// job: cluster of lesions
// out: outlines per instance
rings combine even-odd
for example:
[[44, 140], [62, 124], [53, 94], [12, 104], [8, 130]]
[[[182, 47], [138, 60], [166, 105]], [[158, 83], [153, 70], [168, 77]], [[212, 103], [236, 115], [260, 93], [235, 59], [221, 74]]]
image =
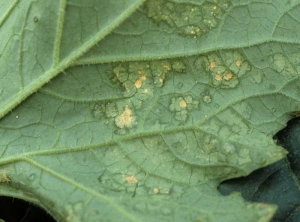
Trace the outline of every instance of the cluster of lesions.
[[226, 11], [232, 6], [230, 1], [226, 0], [207, 0], [200, 4], [182, 3], [177, 3], [172, 1], [158, 0], [149, 0], [146, 5], [146, 10], [148, 17], [157, 23], [165, 22], [171, 27], [177, 28], [179, 34], [190, 36], [196, 38], [206, 32], [216, 27], [221, 19], [223, 18]]
[[186, 68], [185, 63], [181, 60], [176, 59], [172, 60], [161, 60], [145, 62], [129, 62], [117, 64], [112, 66], [108, 73], [112, 75], [112, 81], [121, 87], [122, 91], [121, 97], [117, 99], [101, 103], [102, 104], [96, 104], [93, 110], [94, 117], [101, 119], [105, 118], [108, 124], [113, 121], [116, 127], [123, 132], [128, 132], [137, 126], [138, 122], [137, 114], [144, 104], [148, 104], [156, 90], [162, 87], [168, 75], [172, 73], [184, 73]]
[[222, 56], [216, 53], [210, 54], [206, 56], [202, 56], [195, 61], [196, 67], [200, 68], [204, 68], [209, 74], [211, 78], [212, 85], [221, 87], [222, 88], [234, 88], [240, 83], [240, 78], [244, 75], [249, 71], [250, 71], [251, 67], [249, 63], [242, 55], [242, 54], [236, 51], [230, 51], [222, 54]]
[[129, 98], [134, 107], [138, 109], [142, 107], [146, 100], [151, 99], [153, 95], [157, 89], [163, 86], [167, 78], [173, 74], [180, 73], [185, 73], [186, 68], [185, 61], [178, 59], [171, 60], [159, 60], [144, 62], [128, 62], [115, 65], [110, 72], [113, 76], [112, 77], [112, 81], [120, 85], [123, 90], [122, 97]]
[[170, 111], [174, 112], [175, 114], [174, 116], [176, 120], [180, 121], [181, 122], [185, 122], [187, 119], [189, 115], [189, 111], [196, 109], [199, 107], [199, 101], [194, 99], [192, 96], [188, 95], [184, 95], [184, 96], [173, 97], [169, 106]]
[[113, 76], [112, 81], [120, 83], [124, 88], [125, 92], [124, 96], [132, 96], [137, 93], [143, 93], [147, 94], [150, 90], [150, 88], [158, 87], [162, 87], [168, 74], [173, 73], [184, 73], [186, 68], [185, 63], [181, 60], [154, 60], [156, 61], [142, 62], [128, 62], [119, 64], [113, 67], [112, 70]]

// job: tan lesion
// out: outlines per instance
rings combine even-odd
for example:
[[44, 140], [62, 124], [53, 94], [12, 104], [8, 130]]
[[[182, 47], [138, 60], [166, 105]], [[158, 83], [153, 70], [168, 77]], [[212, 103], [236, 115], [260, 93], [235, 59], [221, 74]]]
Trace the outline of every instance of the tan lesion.
[[155, 187], [154, 189], [153, 187], [153, 192], [154, 194], [158, 194], [160, 192], [159, 188]]
[[242, 60], [241, 59], [237, 59], [235, 62], [236, 67], [241, 67], [242, 64]]
[[134, 84], [135, 88], [139, 89], [140, 88], [141, 88], [143, 83], [141, 79], [137, 79]]
[[182, 108], [186, 108], [187, 106], [187, 102], [183, 99], [182, 98], [179, 102], [179, 106]]
[[140, 88], [142, 87], [143, 83], [147, 78], [145, 74], [141, 71], [139, 69], [138, 73], [140, 77], [139, 77], [136, 79], [134, 84], [135, 88], [139, 89]]
[[209, 64], [208, 68], [211, 69], [215, 68], [216, 66], [216, 61], [211, 61]]
[[125, 176], [125, 178], [123, 179], [125, 179], [127, 183], [131, 184], [135, 184], [139, 182], [138, 181], [136, 177], [132, 175], [130, 176]]
[[116, 126], [122, 129], [123, 128], [131, 128], [134, 124], [134, 120], [132, 116], [132, 110], [127, 106], [126, 105], [124, 111], [120, 115], [115, 118], [115, 122]]
[[218, 72], [214, 74], [214, 79], [217, 81], [221, 81], [222, 79], [222, 75]]
[[224, 79], [227, 81], [231, 80], [233, 78], [233, 74], [231, 72], [227, 72], [224, 76]]

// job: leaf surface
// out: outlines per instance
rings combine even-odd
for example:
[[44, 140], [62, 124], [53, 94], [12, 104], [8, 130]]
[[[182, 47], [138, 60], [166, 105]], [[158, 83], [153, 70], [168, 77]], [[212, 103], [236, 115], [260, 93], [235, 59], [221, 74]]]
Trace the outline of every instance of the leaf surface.
[[[279, 32], [279, 37], [274, 37], [281, 20], [297, 8], [297, 0], [285, 4], [280, 1], [178, 1], [150, 0], [137, 10], [142, 1], [74, 1], [49, 3], [42, 1], [21, 1], [12, 8], [10, 14], [3, 22], [0, 33], [8, 30], [18, 32], [13, 39], [5, 34], [7, 47], [0, 58], [4, 65], [1, 71], [2, 103], [1, 110], [2, 116], [10, 111], [0, 122], [1, 141], [0, 146], [0, 194], [21, 197], [39, 204], [50, 212], [57, 220], [65, 221], [269, 221], [275, 212], [276, 206], [257, 203], [246, 203], [238, 193], [223, 198], [217, 190], [219, 183], [227, 179], [245, 176], [257, 169], [277, 161], [285, 156], [286, 151], [275, 143], [271, 137], [284, 126], [290, 117], [289, 113], [300, 109], [299, 92], [300, 88], [299, 73], [300, 62], [299, 45]], [[208, 40], [217, 33], [237, 34], [236, 39], [219, 37]], [[39, 90], [15, 109], [10, 110], [35, 90]], [[268, 10], [264, 15], [253, 14], [255, 8]], [[23, 21], [19, 28], [11, 25], [15, 18]], [[41, 86], [64, 69], [64, 73], [58, 76], [45, 86]], [[130, 13], [134, 13], [122, 25], [116, 28]], [[258, 28], [250, 32], [252, 24], [261, 24]], [[143, 36], [140, 40], [147, 48], [142, 48], [137, 38]], [[24, 86], [15, 80], [22, 76]], [[257, 35], [263, 28], [262, 41]], [[8, 84], [8, 79], [14, 83], [14, 87]], [[7, 75], [9, 67], [13, 74]], [[106, 38], [94, 45], [110, 32]], [[82, 55], [93, 46], [90, 52]], [[250, 14], [243, 13], [247, 9]]]

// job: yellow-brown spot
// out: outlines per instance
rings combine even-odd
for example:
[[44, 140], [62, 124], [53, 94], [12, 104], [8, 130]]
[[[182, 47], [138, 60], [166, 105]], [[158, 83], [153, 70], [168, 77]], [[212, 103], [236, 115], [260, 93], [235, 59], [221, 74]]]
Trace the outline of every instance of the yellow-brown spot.
[[124, 128], [125, 127], [129, 128], [133, 126], [133, 121], [134, 123], [132, 116], [132, 111], [127, 107], [129, 106], [126, 106], [122, 114], [116, 117], [115, 122], [116, 126], [120, 128]]
[[135, 82], [134, 84], [135, 88], [139, 89], [140, 88], [142, 87], [142, 83], [143, 83], [141, 79], [139, 77]]
[[144, 75], [140, 77], [135, 81], [134, 86], [138, 89], [142, 87], [143, 81], [147, 80], [146, 79], [146, 76]]
[[212, 9], [216, 10], [217, 9], [217, 5], [216, 5], [212, 7], [214, 8]]
[[159, 188], [154, 188], [153, 191], [154, 195], [155, 194], [159, 193]]
[[224, 79], [227, 81], [231, 80], [233, 78], [233, 74], [230, 72], [229, 72], [225, 74]]
[[145, 90], [142, 92], [147, 93], [150, 91], [148, 89], [143, 89]]
[[159, 78], [159, 82], [162, 83], [163, 81], [163, 79], [161, 78]]
[[139, 70], [138, 69], [138, 74], [141, 75], [143, 75], [143, 71]]
[[222, 80], [222, 76], [218, 73], [215, 73], [214, 75], [214, 79], [218, 81], [221, 81]]
[[179, 106], [182, 108], [186, 108], [187, 106], [187, 102], [183, 99], [182, 98], [179, 102]]
[[236, 67], [240, 67], [242, 63], [243, 62], [239, 59], [235, 61], [235, 63]]
[[209, 69], [215, 68], [216, 67], [216, 63], [217, 62], [214, 61], [210, 62], [209, 67]]
[[163, 68], [169, 70], [170, 69], [170, 65], [169, 64], [165, 64], [164, 63]]
[[138, 182], [139, 181], [135, 178], [137, 177], [131, 176], [126, 176], [125, 178], [126, 182], [130, 184], [134, 184]]

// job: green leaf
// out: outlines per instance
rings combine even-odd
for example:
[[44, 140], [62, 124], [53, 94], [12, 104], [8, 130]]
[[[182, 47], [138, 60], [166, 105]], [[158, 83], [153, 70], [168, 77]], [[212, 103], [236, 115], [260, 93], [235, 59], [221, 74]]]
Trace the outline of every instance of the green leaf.
[[[4, 15], [0, 30], [1, 41], [0, 104], [0, 116], [4, 116], [0, 123], [0, 194], [18, 197], [34, 202], [46, 208], [58, 221], [269, 221], [275, 212], [277, 206], [245, 202], [239, 194], [233, 194], [227, 197], [221, 196], [216, 187], [224, 180], [248, 175], [252, 171], [280, 160], [287, 152], [273, 141], [272, 136], [286, 124], [290, 117], [289, 113], [300, 109], [299, 92], [300, 45], [293, 33], [297, 33], [297, 25], [290, 28], [285, 22], [297, 20], [296, 10], [300, 2], [264, 1], [187, 1], [181, 0], [171, 1], [151, 0], [142, 5], [143, 1], [57, 1], [53, 2], [24, 0], [3, 6]], [[55, 76], [51, 83], [42, 86]], [[127, 17], [126, 21], [116, 28]]]
[[1, 56], [0, 60], [1, 70], [1, 83], [0, 118], [6, 114], [28, 96], [36, 91], [43, 85], [62, 71], [74, 63], [75, 60], [108, 34], [133, 12], [145, 0], [107, 1], [79, 1], [75, 0], [71, 1], [62, 0], [50, 1], [45, 0], [39, 1], [33, 1], [27, 0], [23, 1], [13, 0], [7, 9], [6, 5], [2, 6], [6, 11], [0, 20], [0, 31], [1, 41], [0, 46]]

